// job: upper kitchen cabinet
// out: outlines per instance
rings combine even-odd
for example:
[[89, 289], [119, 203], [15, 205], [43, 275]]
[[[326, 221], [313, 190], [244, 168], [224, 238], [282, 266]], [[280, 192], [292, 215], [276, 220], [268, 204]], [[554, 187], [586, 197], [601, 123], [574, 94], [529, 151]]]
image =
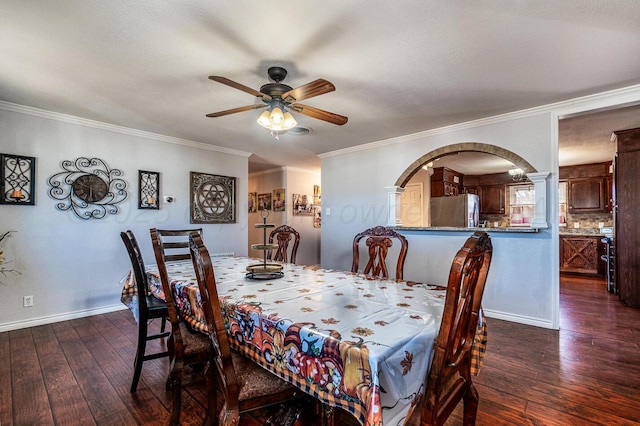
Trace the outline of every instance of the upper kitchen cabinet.
[[480, 187], [480, 213], [485, 214], [505, 214], [505, 185], [499, 184], [497, 185], [484, 185]]
[[463, 175], [451, 169], [445, 167], [433, 168], [434, 173], [431, 177], [431, 197], [454, 196], [458, 195], [462, 193], [462, 183]]
[[601, 212], [606, 211], [605, 194], [605, 178], [585, 178], [583, 179], [572, 179], [568, 180], [568, 203], [570, 213]]
[[472, 176], [464, 175], [464, 188], [466, 192], [478, 194], [480, 199], [480, 214], [495, 214], [504, 215], [506, 212], [506, 186], [515, 183], [508, 173], [496, 173]]
[[567, 181], [567, 194], [568, 208], [570, 213], [606, 212], [611, 210], [611, 204], [609, 201], [608, 179], [610, 179], [610, 168], [611, 162], [599, 163], [564, 167], [560, 167], [560, 180]]

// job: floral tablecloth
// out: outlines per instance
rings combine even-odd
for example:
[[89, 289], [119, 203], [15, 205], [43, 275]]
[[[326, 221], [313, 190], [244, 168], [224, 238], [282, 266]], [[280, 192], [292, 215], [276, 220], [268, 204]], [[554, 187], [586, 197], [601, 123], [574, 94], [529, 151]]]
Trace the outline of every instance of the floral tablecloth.
[[[221, 304], [232, 346], [277, 375], [324, 402], [348, 410], [364, 425], [398, 425], [403, 423], [416, 396], [423, 393], [435, 338], [439, 329], [444, 303], [445, 289], [433, 285], [391, 280], [375, 280], [347, 272], [284, 264], [284, 278], [261, 281], [245, 279], [246, 266], [261, 261], [243, 257], [214, 257], [212, 260]], [[206, 331], [195, 275], [191, 263], [187, 261], [167, 265], [180, 315], [195, 330]], [[475, 366], [477, 370], [486, 344], [486, 328], [482, 323], [477, 334]], [[130, 305], [135, 294], [135, 283], [130, 274], [123, 279], [123, 303]], [[149, 265], [147, 273], [155, 289], [162, 289], [156, 265]], [[156, 297], [164, 298], [163, 294], [157, 290]]]

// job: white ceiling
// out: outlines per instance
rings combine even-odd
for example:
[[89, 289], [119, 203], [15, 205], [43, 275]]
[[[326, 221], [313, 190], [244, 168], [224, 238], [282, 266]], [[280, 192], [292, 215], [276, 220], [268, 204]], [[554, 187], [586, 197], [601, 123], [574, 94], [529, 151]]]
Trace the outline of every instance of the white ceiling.
[[[305, 168], [319, 168], [317, 154], [640, 83], [640, 2], [635, 0], [485, 1], [312, 1], [278, 2], [191, 0], [0, 0], [0, 100], [151, 132], [253, 153], [250, 160], [252, 172], [282, 164]], [[219, 118], [205, 118], [206, 113], [257, 103], [253, 96], [207, 79], [208, 75], [220, 75], [256, 89], [267, 82], [266, 68], [275, 65], [284, 66], [290, 72], [285, 82], [294, 88], [321, 77], [334, 83], [337, 91], [305, 100], [304, 104], [348, 116], [350, 122], [340, 127], [297, 114], [299, 125], [313, 129], [309, 135], [282, 135], [278, 141], [254, 122], [261, 111], [250, 111]], [[593, 137], [586, 134], [571, 150], [588, 150], [583, 142]], [[572, 134], [586, 131], [566, 120]]]

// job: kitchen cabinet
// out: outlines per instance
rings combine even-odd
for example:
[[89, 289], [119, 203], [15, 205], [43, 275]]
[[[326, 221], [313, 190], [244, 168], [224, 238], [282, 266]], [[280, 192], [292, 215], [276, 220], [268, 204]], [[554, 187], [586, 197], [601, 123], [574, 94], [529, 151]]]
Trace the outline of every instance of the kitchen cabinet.
[[569, 213], [594, 213], [611, 212], [612, 206], [610, 201], [611, 185], [613, 180], [610, 168], [612, 162], [606, 162], [560, 167], [559, 171], [559, 176], [560, 180], [567, 183], [567, 202]]
[[479, 193], [480, 199], [480, 214], [505, 214], [505, 185], [485, 185], [480, 187]]
[[617, 286], [620, 300], [625, 304], [632, 307], [640, 308], [640, 274], [637, 269], [640, 262], [640, 226], [638, 226], [638, 220], [640, 209], [640, 192], [638, 188], [640, 181], [640, 128], [619, 131], [614, 132], [617, 148], [615, 171], [615, 191], [616, 205], [614, 213], [615, 223], [615, 235], [614, 239], [615, 247], [615, 275], [614, 280]]
[[433, 168], [434, 172], [431, 178], [431, 197], [454, 196], [458, 195], [462, 193], [462, 183], [463, 175], [451, 169], [444, 167], [437, 168]]
[[601, 258], [604, 253], [604, 246], [601, 240], [602, 236], [566, 235], [560, 235], [560, 272], [571, 273], [576, 273], [594, 275], [603, 275], [605, 266]]
[[568, 196], [569, 213], [605, 212], [607, 208], [606, 197], [606, 179], [602, 177], [592, 177], [590, 178], [571, 179], [567, 180]]

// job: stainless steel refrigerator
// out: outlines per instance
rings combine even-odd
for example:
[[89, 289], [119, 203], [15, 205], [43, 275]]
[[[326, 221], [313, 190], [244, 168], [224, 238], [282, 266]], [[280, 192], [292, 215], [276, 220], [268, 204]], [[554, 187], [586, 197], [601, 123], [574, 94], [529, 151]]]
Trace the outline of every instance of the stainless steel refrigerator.
[[431, 226], [436, 227], [477, 227], [479, 223], [479, 197], [475, 194], [465, 194], [456, 196], [432, 197], [430, 201], [430, 210]]

